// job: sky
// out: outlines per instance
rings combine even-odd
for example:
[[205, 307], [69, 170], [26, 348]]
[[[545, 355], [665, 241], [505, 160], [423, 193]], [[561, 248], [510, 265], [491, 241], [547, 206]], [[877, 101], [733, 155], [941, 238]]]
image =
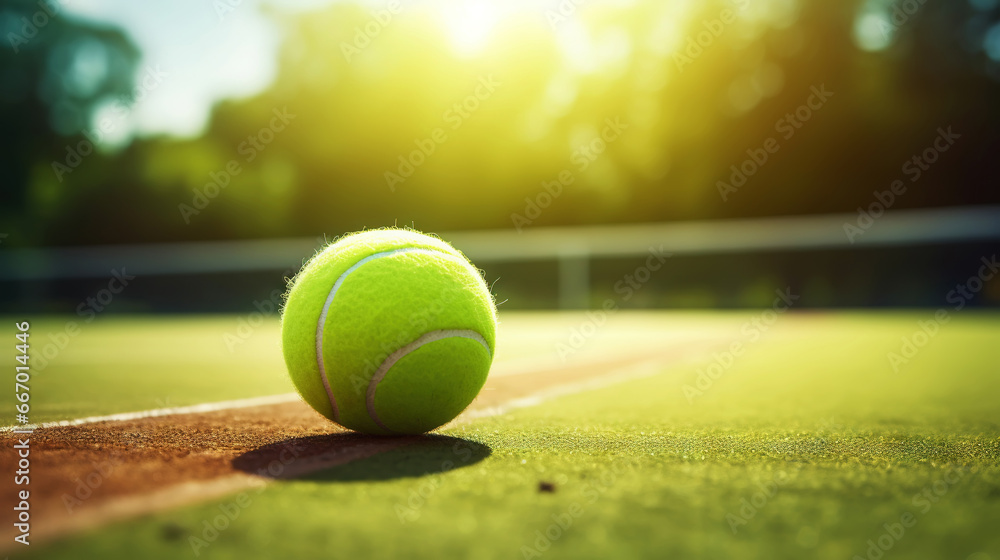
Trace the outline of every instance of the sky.
[[[133, 106], [127, 125], [105, 139], [110, 145], [125, 143], [133, 135], [167, 134], [177, 136], [197, 136], [206, 125], [213, 105], [220, 100], [253, 96], [268, 86], [276, 75], [278, 52], [282, 37], [279, 27], [262, 13], [267, 7], [265, 0], [183, 0], [136, 2], [132, 0], [65, 0], [66, 11], [83, 19], [111, 24], [123, 30], [140, 49], [139, 80], [150, 71], [167, 76], [155, 86], [142, 92], [141, 101]], [[407, 10], [417, 5], [438, 11], [459, 54], [475, 55], [488, 39], [490, 28], [502, 18], [518, 11], [555, 9], [561, 0], [443, 0], [415, 5], [413, 0], [395, 0]], [[279, 3], [282, 13], [314, 9], [337, 0], [291, 0]], [[388, 0], [364, 0], [357, 2], [373, 12], [385, 9]], [[106, 115], [99, 110], [93, 120], [98, 122]], [[613, 0], [617, 4], [631, 4], [636, 0]], [[105, 109], [109, 114], [112, 108], [110, 103]]]
[[[151, 71], [167, 75], [163, 81], [143, 93], [141, 101], [134, 106], [127, 126], [118, 129], [118, 137], [105, 138], [110, 144], [123, 143], [132, 135], [167, 134], [177, 136], [197, 136], [207, 123], [213, 104], [223, 99], [249, 97], [266, 88], [276, 75], [278, 52], [282, 37], [277, 25], [262, 13], [268, 7], [264, 0], [183, 0], [136, 2], [132, 0], [66, 0], [66, 11], [83, 19], [111, 24], [123, 30], [140, 49], [142, 58], [138, 70], [139, 78]], [[530, 5], [534, 0], [509, 0], [502, 2], [487, 0], [444, 0], [437, 3], [459, 51], [474, 54], [486, 39], [489, 27], [507, 12]], [[279, 3], [281, 12], [305, 11], [329, 4], [336, 0], [291, 0]], [[364, 0], [359, 3], [371, 11], [384, 10], [387, 0]], [[555, 0], [535, 2], [535, 7], [556, 4]], [[97, 123], [105, 115], [99, 111], [93, 119]], [[405, 7], [413, 0], [396, 0]], [[633, 0], [617, 0], [628, 4]]]
[[142, 101], [134, 106], [129, 118], [131, 126], [121, 128], [119, 141], [133, 133], [144, 135], [160, 133], [182, 136], [196, 136], [207, 123], [213, 104], [222, 99], [248, 97], [264, 89], [275, 77], [280, 30], [261, 13], [259, 3], [254, 0], [173, 0], [169, 2], [136, 2], [132, 0], [73, 0], [65, 5], [68, 11], [84, 19], [110, 23], [124, 30], [141, 51], [138, 73], [140, 78], [152, 70], [164, 76], [157, 84], [143, 91]]
[[[223, 99], [250, 97], [266, 88], [275, 77], [282, 32], [278, 25], [264, 14], [267, 0], [156, 0], [142, 3], [131, 0], [64, 0], [67, 11], [81, 18], [108, 23], [124, 30], [141, 51], [137, 83], [150, 72], [165, 76], [152, 87], [141, 91], [141, 102], [134, 104], [127, 123], [105, 140], [110, 144], [125, 144], [134, 135], [168, 134], [175, 136], [197, 136], [205, 128], [214, 104]], [[407, 12], [415, 7], [436, 11], [458, 55], [475, 56], [488, 42], [491, 29], [503, 18], [533, 10], [539, 18], [544, 12], [583, 4], [577, 0], [397, 0]], [[854, 42], [864, 50], [883, 50], [893, 42], [892, 9], [898, 3], [890, 0], [865, 0], [854, 28]], [[582, 28], [571, 23], [554, 30], [566, 48], [568, 57], [586, 66], [594, 64], [599, 57], [578, 45]], [[985, 32], [981, 46], [992, 59], [1000, 61], [1000, 24]], [[286, 0], [276, 4], [283, 13], [313, 9], [337, 0]], [[768, 14], [786, 12], [793, 21], [795, 0], [769, 0], [763, 3]], [[984, 13], [996, 7], [999, 0], [967, 0]], [[360, 0], [369, 11], [384, 10], [389, 0]], [[632, 5], [638, 0], [601, 0], [611, 4]], [[98, 123], [106, 114], [98, 110], [93, 120]], [[676, 2], [678, 8], [691, 2]], [[672, 19], [684, 19], [678, 12]], [[113, 111], [110, 102], [105, 111]]]

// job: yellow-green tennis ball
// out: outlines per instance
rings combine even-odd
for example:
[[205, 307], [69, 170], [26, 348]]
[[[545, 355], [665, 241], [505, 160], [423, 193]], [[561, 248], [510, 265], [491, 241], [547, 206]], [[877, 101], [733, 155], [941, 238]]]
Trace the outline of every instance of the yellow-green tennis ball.
[[301, 396], [317, 411], [346, 428], [370, 434], [412, 434], [427, 432], [452, 420], [471, 403], [485, 383], [495, 349], [496, 311], [492, 296], [480, 273], [460, 252], [444, 241], [411, 230], [383, 229], [350, 234], [324, 249], [309, 261], [291, 283], [282, 314], [282, 338], [284, 358], [292, 380]]

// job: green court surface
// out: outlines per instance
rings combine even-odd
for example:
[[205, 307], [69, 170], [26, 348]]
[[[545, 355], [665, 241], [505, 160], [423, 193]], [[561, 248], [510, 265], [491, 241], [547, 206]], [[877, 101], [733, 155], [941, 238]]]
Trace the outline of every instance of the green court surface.
[[[661, 342], [710, 337], [724, 345], [742, 342], [740, 356], [706, 355], [675, 361], [665, 357], [656, 374], [566, 396], [442, 430], [441, 436], [297, 480], [283, 481], [219, 500], [113, 525], [13, 557], [38, 558], [511, 558], [851, 558], [1000, 560], [1000, 362], [996, 361], [1000, 314], [956, 313], [931, 336], [917, 335], [913, 348], [902, 348], [933, 315], [933, 310], [901, 313], [852, 312], [785, 314], [755, 340], [753, 323], [760, 313], [620, 313], [598, 327], [575, 352], [578, 359], [616, 352], [635, 352]], [[94, 344], [67, 347], [63, 365], [37, 375], [33, 392], [45, 420], [155, 407], [157, 398], [179, 405], [288, 391], [276, 353], [276, 323], [266, 323], [251, 335], [268, 344], [245, 344], [231, 354], [220, 340], [233, 317], [113, 319], [92, 326]], [[502, 325], [499, 370], [532, 363], [559, 363], [555, 347], [590, 319], [587, 315], [505, 314]], [[162, 333], [160, 348], [151, 354], [140, 350], [150, 331]], [[221, 532], [205, 528], [225, 512], [232, 518]]]

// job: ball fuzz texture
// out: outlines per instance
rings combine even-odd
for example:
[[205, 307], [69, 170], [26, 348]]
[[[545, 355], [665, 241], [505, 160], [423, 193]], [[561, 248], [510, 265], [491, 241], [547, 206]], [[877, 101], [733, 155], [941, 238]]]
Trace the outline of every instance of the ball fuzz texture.
[[485, 383], [495, 350], [496, 310], [492, 296], [479, 271], [457, 250], [442, 240], [410, 230], [386, 229], [354, 233], [338, 240], [313, 257], [290, 283], [282, 316], [282, 341], [284, 358], [292, 380], [301, 396], [317, 411], [346, 428], [369, 434], [413, 434], [427, 432], [452, 420], [471, 403]]

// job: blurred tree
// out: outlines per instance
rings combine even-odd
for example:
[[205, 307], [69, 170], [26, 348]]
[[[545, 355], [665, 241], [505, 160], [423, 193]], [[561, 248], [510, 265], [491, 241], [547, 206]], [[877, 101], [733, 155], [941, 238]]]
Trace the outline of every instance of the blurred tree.
[[[431, 4], [414, 5], [406, 11], [372, 13], [358, 4], [339, 2], [305, 14], [273, 14], [286, 36], [275, 84], [256, 97], [219, 103], [204, 136], [193, 139], [152, 138], [138, 141], [112, 158], [99, 157], [57, 180], [50, 163], [66, 159], [66, 135], [85, 127], [100, 100], [129, 89], [135, 51], [119, 33], [83, 26], [57, 16], [30, 41], [2, 54], [4, 124], [12, 131], [3, 154], [5, 222], [26, 209], [47, 231], [32, 238], [39, 243], [124, 242], [319, 234], [396, 224], [434, 230], [515, 226], [515, 214], [533, 226], [852, 211], [905, 175], [903, 165], [933, 143], [940, 127], [961, 134], [959, 148], [942, 156], [898, 201], [895, 208], [1000, 202], [993, 165], [1000, 114], [1000, 34], [997, 1], [944, 2], [721, 0], [710, 2], [590, 3], [556, 21], [542, 12], [500, 20], [478, 52], [470, 21], [451, 26]], [[0, 13], [3, 30], [16, 30], [38, 5], [20, 1]], [[761, 154], [770, 139], [778, 148], [736, 187], [732, 169]], [[720, 182], [736, 188], [723, 198]]]
[[0, 144], [0, 172], [3, 187], [0, 191], [0, 221], [7, 232], [15, 232], [9, 242], [15, 244], [45, 241], [42, 232], [57, 219], [66, 198], [63, 190], [55, 187], [60, 181], [59, 164], [74, 163], [81, 154], [72, 155], [81, 138], [80, 133], [92, 126], [92, 117], [98, 107], [130, 92], [139, 52], [121, 31], [76, 20], [66, 15], [58, 2], [38, 2], [31, 0], [6, 0], [0, 8], [0, 33], [5, 44], [0, 51], [0, 126], [4, 131]]

